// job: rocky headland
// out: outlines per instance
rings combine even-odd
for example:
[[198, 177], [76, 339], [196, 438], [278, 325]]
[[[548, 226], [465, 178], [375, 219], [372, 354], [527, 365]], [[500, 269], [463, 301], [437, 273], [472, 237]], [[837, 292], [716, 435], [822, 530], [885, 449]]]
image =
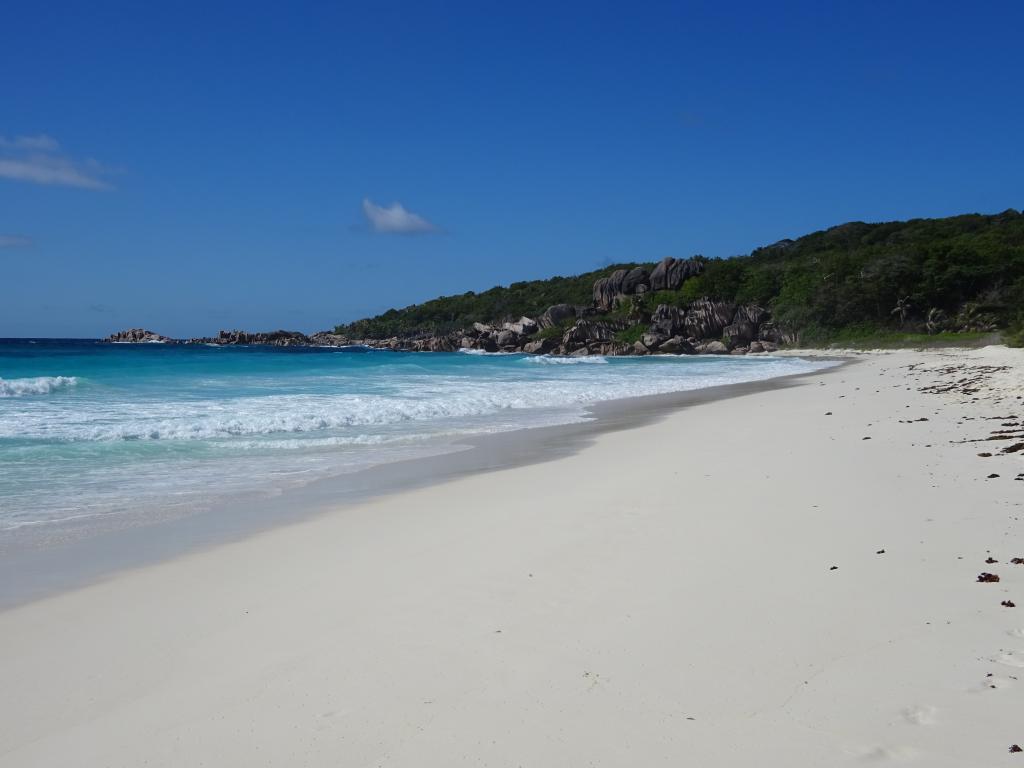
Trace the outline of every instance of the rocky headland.
[[[424, 332], [386, 338], [352, 338], [327, 330], [308, 335], [295, 331], [250, 332], [238, 330], [221, 330], [217, 336], [176, 340], [141, 328], [114, 333], [104, 341], [120, 343], [154, 343], [339, 347], [356, 345], [398, 351], [455, 351], [463, 349], [493, 352], [570, 355], [742, 354], [774, 351], [785, 339], [764, 307], [738, 304], [704, 297], [682, 302], [679, 292], [687, 280], [700, 274], [704, 266], [700, 260], [665, 258], [650, 271], [641, 267], [617, 270], [593, 283], [592, 303], [585, 305], [563, 303], [551, 305], [536, 317], [501, 318], [488, 323], [476, 322], [467, 327], [443, 334]], [[652, 296], [671, 300], [664, 303], [651, 301]]]

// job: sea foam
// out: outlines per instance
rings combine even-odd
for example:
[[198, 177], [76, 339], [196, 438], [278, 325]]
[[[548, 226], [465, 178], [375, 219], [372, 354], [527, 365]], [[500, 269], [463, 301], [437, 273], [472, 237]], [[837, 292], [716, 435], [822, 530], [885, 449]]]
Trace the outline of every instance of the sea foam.
[[41, 395], [48, 394], [58, 389], [74, 386], [78, 383], [77, 377], [61, 376], [41, 377], [6, 379], [0, 378], [0, 397], [17, 397], [29, 395]]
[[[110, 514], [135, 516], [207, 505], [236, 494], [274, 492], [311, 479], [460, 448], [463, 436], [575, 422], [589, 418], [586, 407], [599, 401], [673, 392], [802, 372], [830, 365], [791, 358], [687, 357], [644, 358], [533, 356], [518, 354], [410, 354], [358, 349], [283, 349], [155, 345], [102, 345], [86, 341], [32, 346], [19, 342], [0, 346], [0, 439], [0, 529], [42, 521], [57, 522]], [[59, 370], [63, 376], [41, 376]]]

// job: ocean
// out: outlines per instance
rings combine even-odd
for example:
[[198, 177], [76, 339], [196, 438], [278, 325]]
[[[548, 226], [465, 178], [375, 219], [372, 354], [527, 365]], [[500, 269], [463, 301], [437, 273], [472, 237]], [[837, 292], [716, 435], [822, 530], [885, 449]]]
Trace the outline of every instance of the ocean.
[[520, 354], [406, 353], [352, 348], [302, 348], [104, 343], [91, 340], [0, 339], [0, 536], [29, 528], [59, 529], [63, 525], [131, 524], [155, 515], [189, 514], [211, 509], [230, 496], [276, 494], [320, 478], [410, 458], [460, 450], [459, 439], [471, 435], [569, 423], [588, 419], [587, 406], [601, 401], [682, 391], [811, 371], [830, 364], [790, 357], [670, 356], [631, 358], [525, 356]]

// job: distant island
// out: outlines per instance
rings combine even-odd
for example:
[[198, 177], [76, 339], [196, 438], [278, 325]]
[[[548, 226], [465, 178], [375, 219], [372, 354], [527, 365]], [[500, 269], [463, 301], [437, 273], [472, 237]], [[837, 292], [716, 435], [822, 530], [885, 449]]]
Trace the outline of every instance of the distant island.
[[729, 258], [666, 258], [656, 263], [624, 263], [572, 277], [556, 277], [439, 298], [308, 335], [293, 331], [260, 332], [222, 331], [216, 336], [175, 341], [142, 328], [113, 333], [106, 341], [128, 343], [267, 344], [281, 346], [366, 346], [393, 350], [517, 352], [566, 355], [741, 354], [772, 351], [780, 345], [825, 346], [832, 344], [967, 341], [999, 332], [1009, 344], [1024, 344], [1024, 215], [1011, 209], [995, 215], [968, 214], [954, 217], [879, 223], [852, 222], [756, 249], [748, 255]]

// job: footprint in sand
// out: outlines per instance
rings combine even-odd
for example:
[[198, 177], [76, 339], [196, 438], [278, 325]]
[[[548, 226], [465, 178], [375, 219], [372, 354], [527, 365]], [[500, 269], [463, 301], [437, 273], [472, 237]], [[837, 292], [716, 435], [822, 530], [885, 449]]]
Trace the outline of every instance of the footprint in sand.
[[1007, 635], [1008, 634], [1013, 637], [1020, 638], [1024, 639], [1024, 629], [1012, 629], [1007, 631]]
[[999, 655], [995, 660], [999, 663], [1008, 666], [1018, 668], [1024, 668], [1024, 652], [1020, 651], [1009, 651]]
[[919, 751], [911, 747], [898, 746], [894, 747], [880, 746], [868, 748], [861, 753], [860, 759], [866, 762], [882, 762], [893, 761], [900, 762], [912, 760], [918, 756]]
[[922, 725], [929, 726], [935, 724], [935, 717], [938, 711], [936, 707], [927, 705], [908, 707], [902, 711], [903, 718], [909, 723], [916, 725]]
[[977, 692], [984, 692], [1006, 688], [1013, 686], [1017, 681], [1012, 677], [1002, 677], [994, 675], [990, 675], [985, 677], [976, 687], [970, 690]]

